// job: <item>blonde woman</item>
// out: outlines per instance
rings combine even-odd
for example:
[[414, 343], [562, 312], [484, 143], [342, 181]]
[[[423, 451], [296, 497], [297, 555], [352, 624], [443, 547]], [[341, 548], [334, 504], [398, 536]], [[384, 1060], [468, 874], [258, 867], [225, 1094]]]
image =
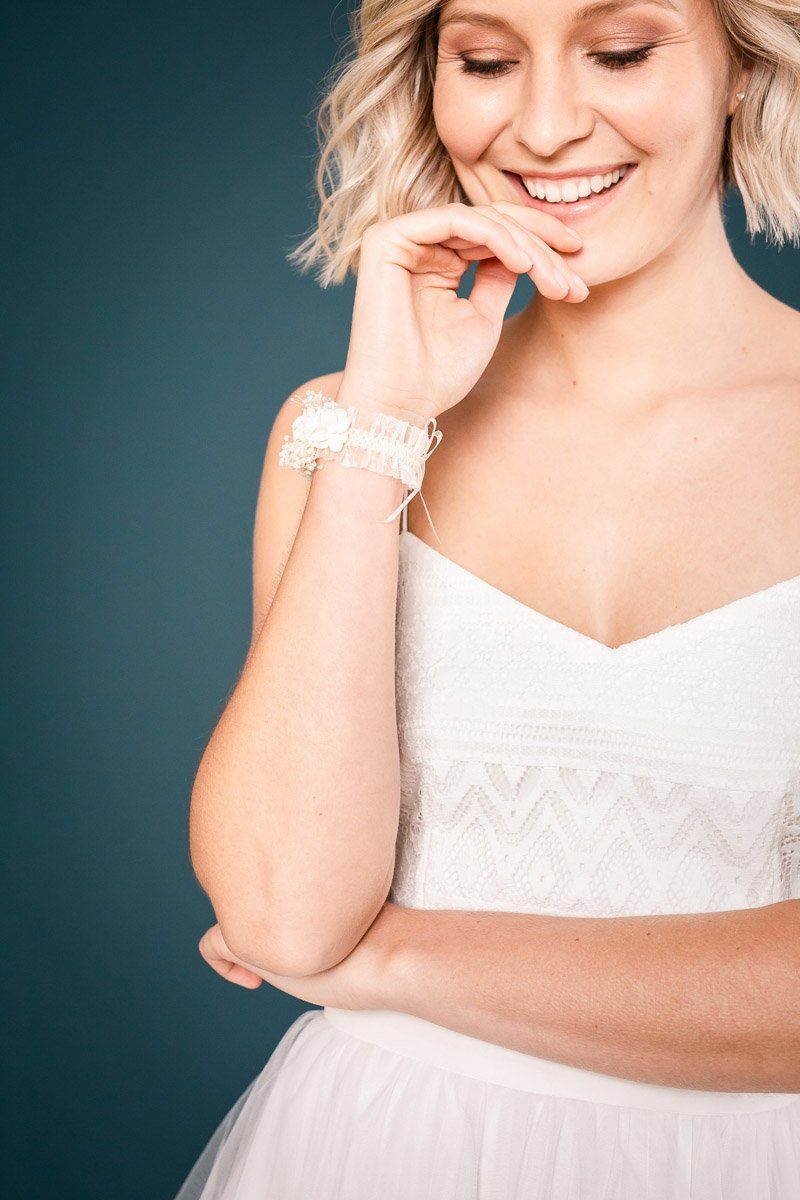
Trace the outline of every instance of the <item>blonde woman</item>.
[[[306, 382], [281, 407], [269, 439], [256, 519], [253, 638], [245, 666], [201, 762], [191, 802], [193, 865], [219, 919], [199, 945], [212, 967], [243, 987], [268, 983], [309, 1003], [207, 1144], [178, 1195], [183, 1200], [796, 1200], [800, 1194], [800, 314], [759, 288], [737, 264], [726, 237], [721, 202], [727, 183], [740, 189], [749, 227], [777, 243], [800, 239], [800, 8], [780, 0], [617, 0], [578, 8], [574, 0], [365, 0], [353, 22], [354, 45], [320, 107], [319, 222], [292, 257], [325, 285], [358, 276], [345, 370]], [[405, 490], [398, 479], [331, 461], [306, 477], [278, 460], [307, 389], [348, 407], [442, 430], [421, 494], [388, 523]], [[521, 273], [537, 285], [528, 307], [504, 318]], [[469, 264], [478, 264], [469, 294], [456, 294]]]

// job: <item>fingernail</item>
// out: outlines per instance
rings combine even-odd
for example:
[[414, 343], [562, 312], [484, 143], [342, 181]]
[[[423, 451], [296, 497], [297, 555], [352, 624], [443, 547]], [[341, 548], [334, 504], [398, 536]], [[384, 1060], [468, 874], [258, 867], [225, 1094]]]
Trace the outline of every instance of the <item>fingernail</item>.
[[575, 288], [579, 294], [585, 297], [589, 294], [589, 289], [585, 282], [581, 278], [576, 275], [573, 275], [573, 283]]
[[570, 280], [559, 270], [554, 268], [551, 273], [551, 277], [557, 286], [569, 289], [570, 285]]

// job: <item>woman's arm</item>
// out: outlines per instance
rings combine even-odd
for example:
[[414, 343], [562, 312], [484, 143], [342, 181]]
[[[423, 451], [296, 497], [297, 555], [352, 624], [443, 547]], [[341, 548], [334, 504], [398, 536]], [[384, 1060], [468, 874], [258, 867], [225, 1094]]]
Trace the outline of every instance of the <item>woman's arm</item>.
[[600, 918], [531, 915], [514, 913], [386, 908], [367, 935], [389, 945], [381, 994], [383, 1007], [399, 1009], [463, 1033], [549, 1059], [612, 1075], [664, 1085], [705, 1090], [800, 1092], [800, 899], [755, 908], [708, 913]]
[[[401, 481], [329, 460], [312, 475], [299, 517], [287, 511], [286, 489], [299, 490], [295, 474], [278, 463], [283, 428], [302, 410], [287, 400], [285, 418], [271, 432], [259, 498], [254, 549], [254, 629], [245, 665], [200, 762], [191, 797], [190, 844], [193, 869], [210, 899], [228, 944], [242, 957], [279, 972], [319, 971], [348, 953], [370, 925], [388, 893], [393, 873], [400, 790], [395, 700], [394, 658], [398, 554], [398, 520], [382, 523], [403, 497]], [[345, 375], [324, 390], [346, 406], [392, 412], [374, 388], [361, 387]], [[275, 593], [267, 598], [277, 562], [288, 554]]]

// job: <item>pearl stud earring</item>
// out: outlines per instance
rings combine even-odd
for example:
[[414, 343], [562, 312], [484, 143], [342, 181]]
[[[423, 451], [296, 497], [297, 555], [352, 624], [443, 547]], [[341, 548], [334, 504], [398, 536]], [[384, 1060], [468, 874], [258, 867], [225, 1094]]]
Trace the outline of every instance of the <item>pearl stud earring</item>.
[[739, 92], [741, 93], [736, 93], [736, 98], [741, 102], [745, 97], [746, 93], [744, 92]]

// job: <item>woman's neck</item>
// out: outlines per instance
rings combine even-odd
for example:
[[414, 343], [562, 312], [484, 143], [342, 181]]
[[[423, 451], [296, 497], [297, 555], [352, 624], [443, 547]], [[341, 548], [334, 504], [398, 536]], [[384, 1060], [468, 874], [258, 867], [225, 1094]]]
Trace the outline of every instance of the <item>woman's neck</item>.
[[[706, 389], [724, 385], [725, 377], [740, 384], [753, 362], [768, 314], [777, 302], [747, 275], [734, 257], [718, 215], [703, 228], [694, 224], [681, 244], [673, 244], [644, 266], [609, 282], [591, 285], [588, 300], [574, 304], [535, 295], [527, 308], [505, 323], [503, 351], [496, 357], [498, 368], [535, 385], [535, 393], [568, 401], [571, 396], [621, 415], [634, 407], [651, 407], [690, 388]], [[581, 272], [575, 255], [575, 269]]]

